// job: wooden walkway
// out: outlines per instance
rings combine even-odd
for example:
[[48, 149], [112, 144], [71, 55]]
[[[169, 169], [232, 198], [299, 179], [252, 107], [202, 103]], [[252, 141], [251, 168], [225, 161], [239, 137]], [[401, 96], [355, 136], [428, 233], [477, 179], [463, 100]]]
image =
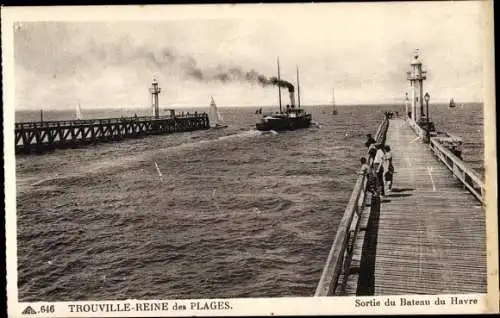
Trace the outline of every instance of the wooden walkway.
[[370, 231], [364, 235], [371, 235], [369, 242], [363, 249], [360, 267], [358, 294], [363, 295], [434, 294], [453, 293], [485, 293], [487, 280], [486, 263], [485, 215], [481, 205], [434, 155], [428, 145], [422, 144], [407, 123], [400, 119], [391, 119], [387, 135], [386, 144], [391, 146], [395, 169], [393, 191], [382, 199], [380, 212], [370, 216], [369, 225]]

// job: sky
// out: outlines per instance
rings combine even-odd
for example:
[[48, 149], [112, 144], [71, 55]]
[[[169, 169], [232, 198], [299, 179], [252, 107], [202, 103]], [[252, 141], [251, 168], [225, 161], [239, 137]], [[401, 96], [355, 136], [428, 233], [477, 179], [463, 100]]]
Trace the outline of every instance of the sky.
[[[336, 104], [403, 103], [408, 86], [406, 75], [413, 51], [418, 48], [428, 76], [423, 89], [431, 94], [431, 102], [447, 102], [451, 97], [460, 102], [479, 102], [483, 101], [484, 42], [484, 25], [479, 2], [466, 1], [462, 2], [337, 3], [317, 5], [313, 4], [273, 6], [261, 5], [236, 5], [224, 10], [216, 10], [213, 6], [190, 8], [191, 15], [182, 10], [176, 18], [176, 7], [170, 7], [150, 19], [147, 14], [136, 14], [133, 19], [118, 19], [110, 14], [100, 19], [76, 19], [72, 21], [71, 16], [41, 22], [20, 20], [14, 24], [14, 61], [16, 109], [74, 109], [79, 102], [82, 108], [149, 107], [151, 103], [149, 88], [154, 77], [162, 89], [159, 100], [162, 108], [199, 106], [208, 105], [211, 95], [220, 107], [233, 106], [277, 105], [277, 88], [272, 85], [260, 85], [256, 78], [277, 76], [276, 60], [279, 55], [281, 78], [296, 85], [296, 66], [299, 66], [301, 100], [304, 105], [330, 104], [334, 88]], [[284, 102], [288, 102], [286, 90], [282, 90]]]

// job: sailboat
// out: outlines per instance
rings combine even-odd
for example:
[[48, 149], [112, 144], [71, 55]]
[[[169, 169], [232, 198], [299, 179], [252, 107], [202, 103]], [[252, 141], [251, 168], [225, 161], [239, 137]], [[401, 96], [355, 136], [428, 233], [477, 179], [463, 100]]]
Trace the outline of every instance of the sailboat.
[[81, 107], [79, 102], [76, 107], [76, 119], [78, 120], [82, 120], [83, 118], [81, 111]]
[[335, 97], [334, 90], [332, 87], [332, 115], [337, 115], [338, 113], [338, 111], [335, 105]]
[[224, 124], [222, 115], [220, 114], [214, 101], [213, 97], [211, 97], [210, 107], [209, 114], [209, 119], [210, 127], [214, 129], [226, 128], [229, 126], [225, 124]]
[[456, 106], [456, 105], [453, 98], [452, 97], [449, 104], [449, 108], [455, 108]]

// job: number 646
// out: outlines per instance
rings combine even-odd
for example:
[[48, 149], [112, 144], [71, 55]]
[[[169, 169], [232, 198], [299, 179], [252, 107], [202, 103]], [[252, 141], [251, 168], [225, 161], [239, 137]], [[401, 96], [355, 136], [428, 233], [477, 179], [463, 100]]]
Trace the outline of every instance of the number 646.
[[40, 312], [43, 313], [53, 313], [55, 310], [54, 305], [48, 305], [44, 306], [41, 306], [40, 308]]

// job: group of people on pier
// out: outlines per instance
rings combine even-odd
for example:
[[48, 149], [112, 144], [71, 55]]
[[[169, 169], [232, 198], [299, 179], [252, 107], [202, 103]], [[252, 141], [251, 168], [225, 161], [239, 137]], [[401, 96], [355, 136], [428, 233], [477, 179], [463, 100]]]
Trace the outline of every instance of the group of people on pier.
[[385, 117], [388, 119], [392, 119], [394, 116], [399, 117], [399, 112], [385, 111], [387, 112], [384, 112]]
[[392, 154], [390, 146], [385, 144], [385, 140], [381, 142], [377, 142], [369, 133], [365, 145], [368, 149], [368, 159], [363, 156], [360, 160], [362, 165], [360, 173], [368, 176], [368, 183], [367, 187], [368, 191], [372, 193], [372, 195], [376, 197], [385, 196], [386, 190], [390, 193], [392, 189], [394, 169], [392, 161]]

